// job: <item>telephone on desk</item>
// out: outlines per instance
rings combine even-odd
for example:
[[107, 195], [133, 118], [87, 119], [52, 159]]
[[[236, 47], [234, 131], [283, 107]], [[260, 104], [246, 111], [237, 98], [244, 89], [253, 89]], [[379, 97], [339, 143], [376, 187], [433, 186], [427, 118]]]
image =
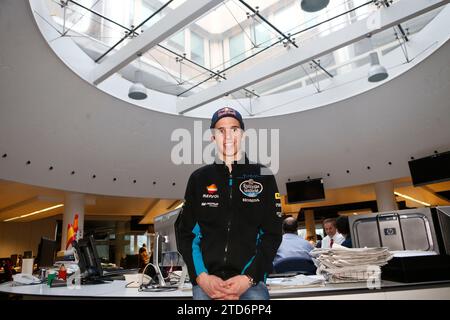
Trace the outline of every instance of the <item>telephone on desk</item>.
[[20, 284], [38, 284], [42, 282], [39, 278], [36, 277], [29, 274], [20, 274], [22, 273], [13, 275], [13, 281]]

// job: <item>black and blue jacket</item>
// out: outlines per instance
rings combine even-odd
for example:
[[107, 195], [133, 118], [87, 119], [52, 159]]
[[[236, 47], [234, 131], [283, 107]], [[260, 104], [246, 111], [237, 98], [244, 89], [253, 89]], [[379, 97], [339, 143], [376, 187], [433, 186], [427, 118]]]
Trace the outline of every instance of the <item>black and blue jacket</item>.
[[239, 274], [246, 274], [253, 278], [255, 282], [265, 281], [267, 274], [272, 271], [272, 263], [282, 239], [282, 218], [280, 197], [274, 176], [263, 166], [259, 164], [250, 164], [246, 158], [245, 163], [232, 165], [232, 173], [224, 163], [216, 163], [205, 166], [193, 172], [189, 179], [185, 195], [185, 203], [175, 224], [178, 249], [187, 265], [191, 282], [196, 285], [196, 277], [203, 272], [217, 276], [225, 280]]

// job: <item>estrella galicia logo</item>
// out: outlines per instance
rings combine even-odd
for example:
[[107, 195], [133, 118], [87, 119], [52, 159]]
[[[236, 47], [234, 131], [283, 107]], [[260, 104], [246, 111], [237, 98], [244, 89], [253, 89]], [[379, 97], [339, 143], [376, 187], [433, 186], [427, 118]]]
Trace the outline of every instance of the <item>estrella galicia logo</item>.
[[240, 185], [239, 189], [245, 196], [253, 198], [257, 197], [262, 191], [263, 190], [263, 186], [261, 183], [257, 182], [252, 179], [251, 179], [243, 181]]

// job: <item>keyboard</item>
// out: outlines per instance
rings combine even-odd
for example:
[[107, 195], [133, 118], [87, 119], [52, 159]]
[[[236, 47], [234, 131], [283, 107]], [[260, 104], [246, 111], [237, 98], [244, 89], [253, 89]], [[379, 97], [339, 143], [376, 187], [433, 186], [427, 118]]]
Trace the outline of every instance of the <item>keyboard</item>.
[[180, 287], [177, 285], [167, 285], [163, 286], [159, 285], [155, 284], [157, 285], [146, 285], [141, 287], [140, 290], [140, 291], [149, 292], [153, 292], [170, 291], [174, 291], [178, 289]]
[[288, 272], [284, 273], [273, 273], [268, 275], [268, 278], [280, 278], [289, 277], [293, 277], [301, 273], [299, 272]]
[[112, 276], [130, 274], [137, 274], [139, 270], [138, 268], [130, 269], [121, 269], [113, 268], [103, 269], [103, 276]]
[[104, 275], [100, 277], [101, 280], [108, 281], [121, 280], [125, 280], [125, 276], [120, 274], [110, 274], [108, 275]]

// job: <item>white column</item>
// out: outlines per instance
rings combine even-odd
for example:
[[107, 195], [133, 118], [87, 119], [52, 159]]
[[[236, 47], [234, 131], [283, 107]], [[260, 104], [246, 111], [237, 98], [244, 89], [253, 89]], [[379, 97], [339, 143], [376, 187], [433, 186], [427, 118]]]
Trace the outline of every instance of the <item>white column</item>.
[[379, 212], [388, 211], [398, 210], [397, 204], [395, 199], [394, 190], [394, 186], [392, 181], [385, 181], [381, 182], [378, 182], [374, 184], [378, 209]]
[[126, 222], [124, 221], [117, 221], [116, 224], [115, 246], [115, 263], [117, 266], [121, 266], [120, 265], [121, 258], [124, 258], [126, 255], [124, 248], [125, 247], [125, 243], [124, 238], [126, 230]]
[[[62, 227], [61, 250], [66, 250], [67, 239], [68, 233], [68, 228], [71, 227], [74, 232], [77, 228], [76, 235], [76, 239], [79, 239], [83, 237], [84, 224], [85, 204], [85, 195], [77, 193], [69, 193], [69, 192], [65, 194], [64, 209], [63, 222]], [[71, 249], [70, 245], [67, 249]]]
[[134, 234], [136, 235], [133, 235], [134, 239], [134, 254], [137, 254], [139, 251], [140, 245], [139, 247], [138, 239], [138, 235]]
[[314, 236], [316, 239], [316, 231], [315, 224], [314, 211], [310, 209], [304, 211], [305, 217], [306, 237], [305, 239], [310, 236]]

